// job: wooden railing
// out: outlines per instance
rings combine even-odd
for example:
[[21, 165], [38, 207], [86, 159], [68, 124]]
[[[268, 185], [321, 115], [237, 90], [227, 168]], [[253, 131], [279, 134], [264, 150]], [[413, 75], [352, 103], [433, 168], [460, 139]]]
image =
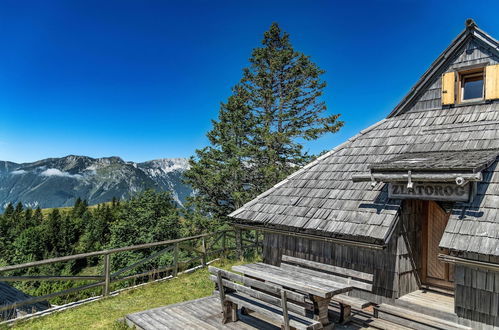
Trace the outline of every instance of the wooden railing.
[[[0, 306], [0, 312], [14, 310], [18, 307], [39, 302], [93, 288], [102, 287], [102, 296], [108, 296], [110, 292], [110, 287], [112, 283], [135, 279], [151, 277], [151, 276], [164, 277], [170, 276], [175, 277], [183, 267], [199, 263], [199, 266], [205, 267], [209, 259], [224, 256], [235, 253], [237, 258], [241, 258], [246, 254], [252, 252], [257, 254], [262, 241], [260, 237], [261, 231], [245, 231], [238, 228], [172, 240], [136, 245], [48, 259], [21, 264], [0, 267], [0, 280], [9, 282], [28, 281], [96, 281], [96, 282], [28, 299], [10, 304]], [[63, 276], [44, 275], [2, 276], [3, 273], [47, 265], [93, 257], [102, 257], [103, 271], [101, 275], [85, 276], [87, 275]], [[142, 250], [160, 247], [165, 247], [144, 258], [113, 272], [111, 268], [111, 259], [113, 255], [121, 252]], [[140, 266], [144, 265], [167, 252], [173, 252], [173, 260], [170, 265], [146, 271], [124, 276], [123, 275]], [[182, 250], [188, 251], [193, 257], [187, 260], [181, 260], [179, 255]]]

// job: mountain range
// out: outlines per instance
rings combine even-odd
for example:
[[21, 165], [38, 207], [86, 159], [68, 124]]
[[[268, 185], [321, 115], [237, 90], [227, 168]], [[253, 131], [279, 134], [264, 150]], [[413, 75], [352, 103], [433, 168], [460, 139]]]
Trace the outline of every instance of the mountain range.
[[30, 163], [24, 163], [20, 164], [7, 161], [0, 161], [0, 211], [10, 203], [22, 202], [25, 206], [34, 208], [39, 207], [43, 208], [72, 206], [77, 198], [85, 199], [90, 205], [110, 201], [114, 197], [121, 199], [126, 199], [141, 191], [148, 189], [154, 189], [160, 191], [170, 191], [174, 200], [182, 207], [187, 197], [192, 194], [192, 188], [182, 182], [183, 174], [188, 168], [188, 159], [182, 158], [169, 158], [153, 160], [140, 163], [125, 161], [118, 157], [93, 158], [84, 156], [69, 155], [61, 158], [50, 158]]

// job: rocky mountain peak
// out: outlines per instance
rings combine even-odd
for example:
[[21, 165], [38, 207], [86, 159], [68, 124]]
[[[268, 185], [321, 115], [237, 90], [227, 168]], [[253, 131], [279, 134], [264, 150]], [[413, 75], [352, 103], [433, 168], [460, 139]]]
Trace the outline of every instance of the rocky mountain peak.
[[173, 197], [179, 205], [183, 205], [187, 197], [192, 194], [192, 189], [183, 183], [183, 173], [188, 167], [188, 159], [174, 158], [158, 159], [141, 163], [127, 162], [116, 156], [97, 158], [74, 155], [69, 155], [61, 158], [50, 158], [30, 163], [17, 164], [12, 162], [0, 161], [0, 209], [11, 202], [16, 203], [20, 201], [29, 206], [52, 207], [71, 206], [78, 197], [87, 200], [90, 204], [94, 204], [108, 201], [115, 197], [125, 199], [140, 191], [147, 189], [164, 190], [171, 191]]

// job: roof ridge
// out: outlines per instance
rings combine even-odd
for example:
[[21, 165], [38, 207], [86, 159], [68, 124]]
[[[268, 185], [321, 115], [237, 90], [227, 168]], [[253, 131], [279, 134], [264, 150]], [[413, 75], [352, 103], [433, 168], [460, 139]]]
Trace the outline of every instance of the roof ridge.
[[270, 188], [257, 196], [245, 204], [228, 215], [230, 217], [235, 217], [242, 212], [248, 207], [253, 205], [258, 202], [261, 198], [265, 197], [271, 193], [297, 175], [310, 168], [314, 166], [324, 159], [328, 157], [332, 154], [342, 149], [347, 145], [351, 143], [361, 136], [366, 134], [391, 118], [385, 118], [373, 124], [362, 130], [357, 134], [348, 139], [321, 156], [318, 157], [313, 161], [304, 166]]

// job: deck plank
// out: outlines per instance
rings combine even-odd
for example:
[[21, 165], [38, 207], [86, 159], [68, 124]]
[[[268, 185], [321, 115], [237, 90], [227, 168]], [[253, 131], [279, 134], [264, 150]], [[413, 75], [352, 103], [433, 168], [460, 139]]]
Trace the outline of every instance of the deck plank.
[[430, 291], [418, 290], [403, 296], [399, 298], [399, 300], [418, 305], [434, 309], [453, 314], [454, 312], [454, 297], [444, 295], [439, 293], [435, 293]]
[[241, 320], [237, 322], [222, 324], [221, 319], [220, 303], [217, 296], [211, 296], [203, 298], [144, 311], [132, 314], [126, 316], [126, 320], [140, 329], [148, 330], [157, 329], [205, 329], [209, 330], [220, 329], [233, 329], [254, 330], [258, 329], [273, 330], [278, 329], [273, 325], [267, 323], [252, 316], [248, 316], [240, 315]]

